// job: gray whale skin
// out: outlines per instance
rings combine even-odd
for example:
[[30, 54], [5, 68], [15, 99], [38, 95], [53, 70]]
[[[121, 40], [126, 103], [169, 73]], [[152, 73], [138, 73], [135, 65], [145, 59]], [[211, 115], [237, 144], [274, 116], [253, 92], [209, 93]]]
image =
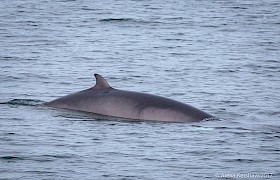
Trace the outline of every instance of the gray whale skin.
[[68, 95], [46, 103], [44, 104], [50, 107], [74, 110], [89, 112], [102, 115], [134, 120], [147, 120], [152, 121], [175, 122], [196, 122], [213, 118], [213, 116], [203, 111], [191, 106], [174, 100], [159, 96], [143, 93], [120, 90], [112, 88], [102, 76], [98, 74], [94, 74], [96, 79], [96, 83], [94, 87]]

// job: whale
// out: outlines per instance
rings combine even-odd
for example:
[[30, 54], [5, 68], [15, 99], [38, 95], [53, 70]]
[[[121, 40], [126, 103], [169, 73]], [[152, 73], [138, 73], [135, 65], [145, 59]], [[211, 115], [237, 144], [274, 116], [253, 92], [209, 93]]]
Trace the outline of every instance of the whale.
[[87, 112], [99, 115], [118, 118], [123, 118], [127, 120], [159, 121], [164, 122], [197, 122], [214, 118], [214, 116], [192, 106], [175, 100], [160, 96], [146, 93], [123, 90], [116, 89], [110, 86], [108, 82], [99, 74], [94, 74], [97, 83], [91, 88], [67, 95], [45, 103], [44, 105], [54, 108], [73, 110]]

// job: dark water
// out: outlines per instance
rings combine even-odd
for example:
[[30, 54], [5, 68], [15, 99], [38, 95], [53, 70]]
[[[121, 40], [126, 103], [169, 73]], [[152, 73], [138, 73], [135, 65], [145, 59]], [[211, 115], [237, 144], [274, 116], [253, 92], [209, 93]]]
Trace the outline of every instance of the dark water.
[[[0, 4], [0, 102], [7, 102], [14, 99], [24, 100], [0, 104], [0, 179], [199, 179], [203, 178], [214, 179], [222, 178], [245, 179], [280, 179], [280, 148], [280, 27], [280, 2], [276, 0], [257, 1], [241, 0], [230, 1], [216, 0], [211, 1], [155, 0], [149, 1], [125, 0], [121, 1], [43, 0], [10, 1], [2, 0]], [[70, 93], [94, 86], [94, 73], [101, 73], [112, 86], [121, 89], [152, 93], [178, 100], [192, 105], [221, 118], [221, 121], [210, 121], [190, 124], [172, 123], [125, 122], [116, 120], [99, 119], [88, 114], [51, 109], [36, 105]]]

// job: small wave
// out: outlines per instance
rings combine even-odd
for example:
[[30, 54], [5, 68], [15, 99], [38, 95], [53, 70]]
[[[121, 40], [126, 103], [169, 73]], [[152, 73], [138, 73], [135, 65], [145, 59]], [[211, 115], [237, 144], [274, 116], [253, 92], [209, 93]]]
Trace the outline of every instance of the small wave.
[[15, 156], [2, 156], [1, 158], [0, 156], [0, 160], [11, 161], [24, 160], [24, 158]]
[[41, 105], [46, 102], [44, 101], [33, 99], [15, 99], [5, 102], [0, 103], [1, 104], [17, 105], [20, 105], [31, 106]]
[[164, 23], [160, 21], [150, 20], [139, 19], [127, 18], [103, 18], [105, 19], [100, 19], [97, 21], [104, 23], [125, 23], [134, 24], [134, 23], [139, 25], [140, 24], [148, 24], [153, 25], [161, 23]]
[[106, 19], [101, 19], [98, 21], [103, 22], [134, 22], [135, 20], [131, 18], [104, 18]]

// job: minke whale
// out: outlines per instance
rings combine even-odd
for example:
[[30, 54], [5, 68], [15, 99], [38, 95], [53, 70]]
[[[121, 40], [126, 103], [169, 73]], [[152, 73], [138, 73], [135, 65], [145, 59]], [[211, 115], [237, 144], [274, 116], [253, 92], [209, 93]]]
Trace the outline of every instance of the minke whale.
[[112, 88], [102, 76], [98, 74], [94, 74], [96, 81], [96, 85], [88, 89], [64, 96], [49, 102], [45, 103], [45, 105], [50, 107], [82, 111], [91, 113], [120, 118], [135, 120], [164, 121], [162, 122], [196, 122], [213, 118], [213, 116], [205, 112], [187, 104], [167, 98], [155, 95], [144, 93], [121, 90]]

